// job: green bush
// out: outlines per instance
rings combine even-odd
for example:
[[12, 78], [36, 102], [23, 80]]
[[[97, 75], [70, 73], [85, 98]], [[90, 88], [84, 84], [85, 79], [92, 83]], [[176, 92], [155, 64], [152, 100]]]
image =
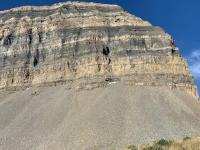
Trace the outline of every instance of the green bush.
[[173, 142], [174, 141], [170, 141], [163, 139], [160, 140], [155, 143], [155, 145], [166, 146], [170, 146]]
[[14, 14], [16, 12], [13, 10], [8, 11], [12, 14]]
[[169, 146], [173, 143], [173, 141], [169, 141], [164, 139], [162, 139], [158, 141], [153, 144], [155, 145], [147, 147], [142, 150], [165, 150], [163, 149]]
[[131, 145], [127, 147], [129, 148], [127, 149], [134, 150], [138, 150], [138, 149], [135, 145]]
[[183, 141], [190, 140], [192, 140], [190, 139], [192, 138], [187, 136], [183, 138]]

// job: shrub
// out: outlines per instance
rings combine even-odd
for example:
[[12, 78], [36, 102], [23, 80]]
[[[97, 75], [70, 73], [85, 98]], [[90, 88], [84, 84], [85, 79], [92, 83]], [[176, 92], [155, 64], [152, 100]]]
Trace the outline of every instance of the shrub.
[[134, 150], [138, 150], [138, 149], [135, 145], [131, 145], [127, 147], [129, 148], [127, 149]]
[[192, 140], [190, 139], [192, 138], [187, 136], [183, 138], [183, 141], [190, 140]]
[[170, 146], [173, 142], [174, 141], [170, 141], [163, 139], [160, 140], [155, 143], [155, 145], [166, 146]]
[[156, 142], [155, 142], [153, 146], [148, 146], [150, 147], [143, 148], [143, 150], [165, 150], [163, 149], [169, 146], [173, 143], [173, 141], [169, 141], [164, 139], [162, 139], [160, 140]]
[[16, 12], [13, 10], [8, 11], [12, 14], [14, 14]]

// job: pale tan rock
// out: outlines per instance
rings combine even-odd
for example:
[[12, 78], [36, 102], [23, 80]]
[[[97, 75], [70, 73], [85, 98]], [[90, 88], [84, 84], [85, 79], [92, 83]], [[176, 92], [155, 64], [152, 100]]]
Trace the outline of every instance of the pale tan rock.
[[78, 2], [67, 2], [49, 6], [26, 6], [0, 12], [0, 84], [1, 89], [18, 88], [22, 88], [39, 85], [47, 85], [59, 83], [65, 83], [69, 81], [79, 81], [81, 87], [85, 88], [94, 86], [85, 79], [91, 79], [95, 86], [117, 79], [127, 83], [132, 86], [165, 86], [173, 89], [176, 88], [185, 91], [193, 97], [198, 98], [198, 93], [192, 76], [189, 71], [186, 61], [179, 55], [179, 51], [176, 47], [172, 37], [160, 28], [152, 26], [151, 24], [135, 16], [128, 13], [118, 6], [114, 5]]

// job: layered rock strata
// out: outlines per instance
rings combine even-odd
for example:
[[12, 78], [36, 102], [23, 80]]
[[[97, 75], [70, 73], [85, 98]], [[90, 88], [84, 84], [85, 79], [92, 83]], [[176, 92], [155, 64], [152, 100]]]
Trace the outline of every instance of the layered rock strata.
[[93, 3], [68, 2], [56, 4], [52, 6], [34, 7], [21, 7], [0, 12], [0, 88], [5, 89], [22, 88], [37, 85], [52, 85], [62, 83], [71, 83], [78, 82], [75, 87], [80, 88], [94, 87], [103, 85], [109, 83], [122, 81], [127, 84], [133, 86], [161, 86], [183, 90], [193, 97], [198, 98], [198, 93], [193, 78], [189, 71], [186, 61], [181, 57], [172, 37], [159, 27], [152, 26], [151, 24], [135, 16], [128, 13], [118, 6], [114, 5], [99, 4]]

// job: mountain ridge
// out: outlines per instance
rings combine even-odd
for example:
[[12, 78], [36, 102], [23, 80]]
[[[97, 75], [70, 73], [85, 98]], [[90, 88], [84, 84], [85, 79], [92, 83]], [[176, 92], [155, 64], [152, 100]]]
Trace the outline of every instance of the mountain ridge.
[[[100, 82], [104, 82], [108, 78], [120, 78], [127, 75], [134, 76], [135, 80], [130, 79], [129, 82], [134, 81], [134, 85], [151, 85], [166, 86], [183, 89], [194, 97], [199, 97], [192, 77], [189, 72], [187, 64], [180, 56], [172, 37], [159, 27], [155, 27], [139, 18], [124, 11], [121, 7], [114, 5], [107, 5], [92, 3], [68, 2], [66, 3], [60, 3], [56, 5], [39, 7], [24, 7], [16, 8], [16, 12], [9, 11], [4, 13], [0, 13], [0, 19], [3, 23], [0, 30], [0, 38], [1, 78], [0, 88], [20, 88], [57, 82], [76, 80], [80, 78], [91, 78], [101, 77]], [[161, 61], [169, 61], [166, 65]], [[163, 77], [166, 82], [161, 81]], [[144, 78], [146, 73], [147, 81]]]
[[62, 150], [66, 149], [81, 150], [92, 150], [97, 149], [101, 150], [126, 147], [131, 144], [142, 144], [163, 138], [170, 139], [182, 138], [188, 136], [199, 136], [200, 128], [200, 111], [197, 88], [188, 67], [187, 61], [181, 56], [173, 38], [161, 28], [153, 26], [149, 23], [135, 16], [128, 13], [118, 6], [107, 5], [92, 3], [75, 3], [70, 2], [51, 6], [37, 7], [23, 7], [6, 11], [0, 13], [0, 121], [0, 149], [41, 150]]

